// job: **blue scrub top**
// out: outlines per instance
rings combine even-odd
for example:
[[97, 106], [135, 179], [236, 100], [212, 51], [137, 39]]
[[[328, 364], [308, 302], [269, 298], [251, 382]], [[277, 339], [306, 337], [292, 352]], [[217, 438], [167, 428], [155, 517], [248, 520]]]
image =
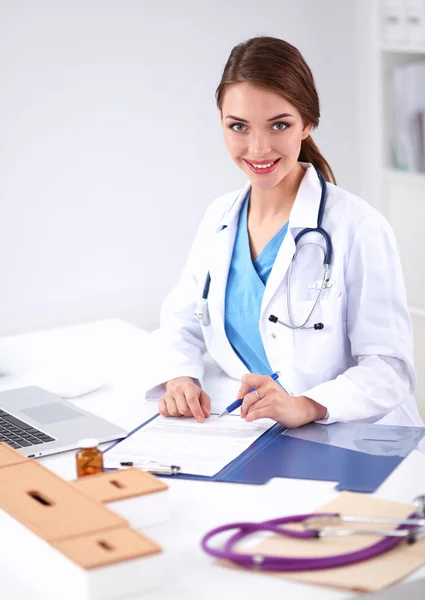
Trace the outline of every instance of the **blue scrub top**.
[[232, 257], [228, 275], [225, 300], [225, 332], [234, 350], [250, 372], [265, 375], [272, 375], [272, 370], [265, 352], [259, 329], [261, 307], [264, 291], [277, 254], [288, 229], [287, 222], [268, 243], [253, 263], [251, 256], [247, 224], [248, 207], [250, 194], [248, 194], [241, 209]]

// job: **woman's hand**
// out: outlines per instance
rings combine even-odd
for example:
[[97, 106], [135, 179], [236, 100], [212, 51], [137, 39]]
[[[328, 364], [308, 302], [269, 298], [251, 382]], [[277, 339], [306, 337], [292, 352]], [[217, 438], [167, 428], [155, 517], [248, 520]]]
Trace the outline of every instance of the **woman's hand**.
[[194, 417], [201, 423], [210, 416], [210, 412], [211, 402], [210, 398], [191, 377], [179, 377], [168, 381], [165, 385], [166, 389], [166, 393], [160, 398], [159, 405], [159, 411], [161, 415], [169, 417]]
[[[247, 374], [242, 379], [242, 384], [237, 397], [243, 399], [240, 416], [249, 422], [261, 418], [270, 418], [287, 427], [294, 428], [326, 417], [327, 411], [325, 407], [311, 399], [304, 396], [289, 396], [271, 377], [253, 374]], [[255, 391], [248, 393], [249, 389], [256, 387]]]

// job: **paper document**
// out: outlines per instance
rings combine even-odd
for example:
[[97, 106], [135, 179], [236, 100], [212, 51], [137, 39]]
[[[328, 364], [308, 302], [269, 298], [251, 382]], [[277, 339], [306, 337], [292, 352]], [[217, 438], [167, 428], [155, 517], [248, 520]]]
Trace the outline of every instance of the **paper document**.
[[212, 415], [203, 423], [199, 423], [193, 418], [168, 418], [159, 416], [112, 448], [104, 453], [104, 463], [106, 468], [120, 468], [120, 462], [132, 461], [136, 467], [153, 462], [163, 465], [179, 465], [182, 473], [207, 476], [213, 476], [239, 455], [276, 422], [269, 419], [262, 419], [249, 423], [234, 415], [226, 415], [217, 420], [217, 415]]

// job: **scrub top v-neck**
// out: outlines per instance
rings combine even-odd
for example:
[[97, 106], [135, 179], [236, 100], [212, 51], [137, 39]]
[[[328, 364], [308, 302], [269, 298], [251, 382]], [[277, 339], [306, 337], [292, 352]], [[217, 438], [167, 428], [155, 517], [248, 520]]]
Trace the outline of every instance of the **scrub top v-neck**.
[[270, 375], [272, 370], [265, 352], [259, 329], [259, 323], [263, 296], [267, 281], [274, 264], [276, 257], [287, 231], [287, 222], [266, 245], [256, 260], [252, 262], [249, 240], [247, 222], [249, 199], [249, 194], [244, 202], [240, 212], [237, 231], [227, 281], [225, 301], [225, 329], [228, 339], [236, 353], [250, 372], [265, 375]]

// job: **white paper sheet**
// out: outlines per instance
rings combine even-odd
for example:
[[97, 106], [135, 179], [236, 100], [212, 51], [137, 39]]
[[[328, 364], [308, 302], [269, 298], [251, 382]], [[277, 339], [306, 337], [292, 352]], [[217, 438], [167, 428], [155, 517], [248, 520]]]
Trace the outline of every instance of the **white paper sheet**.
[[193, 418], [167, 418], [160, 416], [104, 454], [104, 463], [106, 468], [120, 467], [120, 461], [132, 461], [137, 467], [153, 462], [163, 465], [179, 465], [182, 473], [209, 476], [215, 475], [226, 465], [238, 456], [266, 431], [274, 425], [274, 421], [265, 418], [248, 424], [238, 416], [226, 415], [217, 420], [217, 415], [212, 415], [203, 423], [199, 423]]

